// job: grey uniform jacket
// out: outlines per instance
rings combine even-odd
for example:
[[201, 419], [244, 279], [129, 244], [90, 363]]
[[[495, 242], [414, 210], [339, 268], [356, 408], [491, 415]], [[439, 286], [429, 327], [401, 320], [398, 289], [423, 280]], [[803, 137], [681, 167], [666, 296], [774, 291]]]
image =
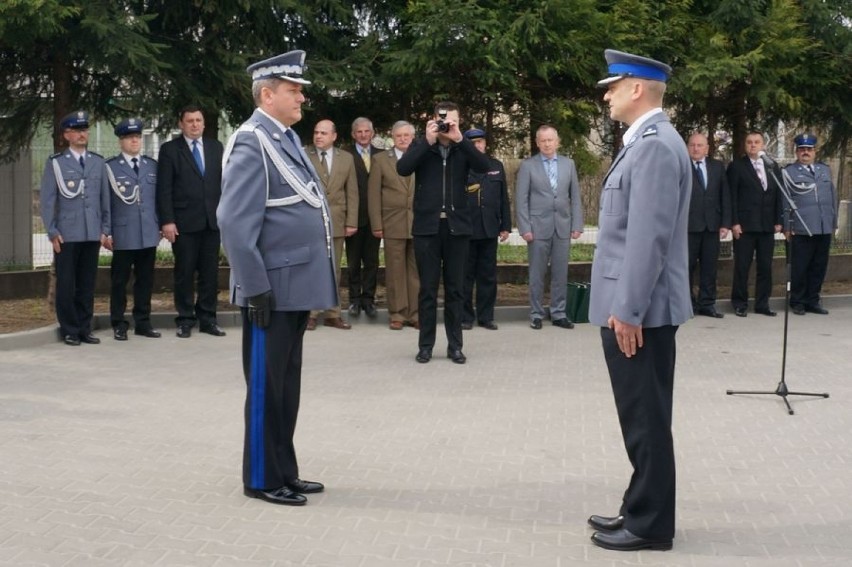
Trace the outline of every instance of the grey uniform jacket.
[[111, 171], [116, 183], [115, 188], [110, 181], [111, 217], [113, 244], [114, 250], [135, 250], [157, 246], [161, 240], [160, 227], [157, 215], [156, 198], [157, 162], [148, 156], [140, 156], [138, 164], [139, 173], [134, 172], [132, 165], [125, 160], [123, 154], [107, 159], [106, 165]]
[[[301, 180], [311, 184], [311, 194], [320, 201], [320, 207], [315, 207], [300, 199], [276, 168], [269, 155], [262, 154], [260, 143], [254, 132], [241, 129], [233, 135], [233, 150], [223, 165], [222, 197], [216, 212], [223, 245], [231, 268], [231, 296], [234, 303], [242, 307], [248, 306], [248, 298], [271, 290], [274, 298], [273, 309], [279, 311], [304, 311], [325, 309], [338, 305], [331, 237], [330, 215], [320, 180], [304, 152], [289, 141], [282, 130], [262, 112], [256, 110], [244, 126], [258, 129], [267, 136], [284, 165]], [[294, 198], [286, 204], [266, 203], [270, 200]]]
[[[794, 185], [790, 193], [802, 218], [806, 223], [812, 234], [832, 234], [837, 227], [837, 210], [836, 191], [832, 181], [830, 169], [827, 165], [820, 163], [813, 163], [814, 173], [810, 173], [805, 166], [799, 163], [792, 163], [786, 167], [785, 171], [789, 176]], [[792, 228], [794, 233], [801, 236], [808, 234], [798, 217], [794, 213]]]
[[582, 232], [584, 226], [581, 197], [577, 173], [573, 160], [565, 156], [557, 155], [557, 184], [555, 196], [551, 188], [549, 179], [540, 155], [536, 154], [521, 163], [517, 176], [515, 202], [518, 228], [521, 235], [532, 231], [534, 239], [545, 240], [555, 236], [568, 240], [572, 231]]
[[688, 254], [687, 223], [692, 180], [691, 166], [685, 144], [664, 114], [660, 112], [649, 117], [617, 156], [604, 180], [599, 213], [599, 231], [593, 264], [589, 316], [591, 323], [605, 327], [610, 314], [627, 323], [650, 328], [671, 325], [680, 325], [692, 316], [688, 274]]
[[[100, 155], [86, 151], [84, 157], [85, 169], [68, 149], [48, 158], [42, 178], [40, 190], [40, 206], [42, 220], [51, 240], [60, 234], [65, 242], [99, 241], [102, 234], [110, 235], [110, 224], [109, 189], [104, 168], [104, 159]], [[58, 188], [53, 162], [59, 165], [65, 193]], [[80, 184], [85, 181], [83, 191], [79, 192]]]

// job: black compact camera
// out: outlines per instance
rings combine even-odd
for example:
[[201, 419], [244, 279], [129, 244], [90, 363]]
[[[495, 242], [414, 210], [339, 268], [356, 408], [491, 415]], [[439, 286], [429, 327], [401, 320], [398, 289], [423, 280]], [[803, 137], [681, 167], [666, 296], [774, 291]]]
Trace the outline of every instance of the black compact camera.
[[447, 110], [439, 110], [438, 112], [437, 131], [440, 133], [448, 133], [450, 129], [450, 125], [447, 123], [445, 121], [447, 114]]

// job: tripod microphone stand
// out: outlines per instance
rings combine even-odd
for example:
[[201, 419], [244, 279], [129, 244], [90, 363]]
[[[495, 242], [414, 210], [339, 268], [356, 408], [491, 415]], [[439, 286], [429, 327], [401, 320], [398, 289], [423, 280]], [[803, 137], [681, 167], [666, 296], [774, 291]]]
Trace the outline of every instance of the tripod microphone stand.
[[[788, 236], [785, 240], [785, 253], [786, 265], [785, 269], [786, 287], [784, 311], [784, 319], [781, 376], [780, 381], [774, 391], [741, 391], [727, 390], [727, 395], [776, 395], [782, 398], [787, 408], [789, 415], [793, 415], [794, 411], [786, 397], [791, 396], [803, 396], [829, 398], [829, 393], [796, 392], [788, 390], [786, 379], [786, 366], [788, 335], [789, 308], [791, 295], [791, 278], [792, 272], [790, 239]], [[775, 172], [776, 162], [761, 151], [761, 157], [766, 165], [765, 169], [770, 171], [773, 179], [779, 187], [787, 205], [785, 209], [785, 235], [791, 234], [793, 213], [794, 213], [810, 237], [812, 233], [802, 218], [795, 203], [790, 194], [786, 183], [788, 179], [787, 173], [782, 171], [783, 182], [779, 181]]]

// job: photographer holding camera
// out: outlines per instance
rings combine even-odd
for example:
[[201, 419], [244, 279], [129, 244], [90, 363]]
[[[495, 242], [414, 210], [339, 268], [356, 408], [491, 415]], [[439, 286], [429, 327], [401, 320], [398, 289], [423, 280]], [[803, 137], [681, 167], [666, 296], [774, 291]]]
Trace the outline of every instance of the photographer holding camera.
[[462, 351], [462, 320], [464, 280], [469, 238], [472, 233], [471, 218], [465, 191], [469, 170], [485, 174], [491, 165], [486, 155], [478, 151], [470, 140], [464, 138], [459, 128], [459, 107], [452, 102], [444, 101], [435, 106], [435, 117], [427, 122], [424, 138], [414, 141], [397, 163], [397, 171], [401, 176], [415, 175], [412, 234], [416, 261], [421, 285], [418, 299], [420, 328], [417, 362], [426, 363], [431, 360], [436, 333], [438, 285], [443, 272], [445, 306], [444, 321], [448, 344], [447, 356], [456, 364], [465, 364], [466, 358]]

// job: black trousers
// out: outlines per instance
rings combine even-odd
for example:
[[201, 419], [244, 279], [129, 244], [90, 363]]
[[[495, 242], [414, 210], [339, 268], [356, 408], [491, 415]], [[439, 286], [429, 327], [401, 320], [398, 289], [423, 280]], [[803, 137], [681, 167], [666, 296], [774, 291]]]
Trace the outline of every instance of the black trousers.
[[624, 357], [618, 347], [614, 331], [605, 327], [601, 329], [602, 346], [609, 373], [621, 430], [628, 457], [634, 470], [624, 496], [620, 514], [624, 516], [624, 527], [637, 536], [655, 539], [670, 539], [674, 537], [676, 485], [675, 462], [671, 429], [672, 421], [673, 389], [676, 348], [675, 339], [676, 325], [643, 329], [644, 346], [631, 358]]
[[827, 272], [832, 236], [831, 234], [819, 234], [814, 236], [800, 235], [793, 235], [791, 243], [791, 292], [790, 305], [808, 308], [819, 306], [821, 289]]
[[309, 312], [272, 312], [269, 328], [261, 330], [248, 320], [247, 309], [242, 308], [243, 324], [242, 347], [243, 367], [247, 388], [244, 416], [245, 426], [243, 461], [243, 482], [246, 487], [254, 489], [275, 489], [300, 476], [293, 441], [300, 401], [303, 340]]
[[134, 325], [137, 330], [147, 330], [152, 328], [150, 322], [151, 302], [156, 254], [156, 246], [142, 249], [128, 250], [113, 250], [111, 269], [110, 321], [113, 328], [121, 327], [127, 330], [128, 324], [125, 315], [127, 300], [127, 285], [132, 271], [134, 275], [133, 294], [133, 313]]
[[692, 295], [693, 305], [699, 308], [713, 308], [715, 304], [717, 293], [716, 289], [718, 260], [720, 249], [719, 231], [688, 232], [689, 262], [689, 277], [691, 294], [695, 286], [694, 277], [697, 267], [699, 276], [698, 293]]
[[379, 259], [380, 239], [374, 236], [369, 222], [366, 226], [358, 228], [358, 232], [345, 239], [348, 270], [349, 301], [351, 305], [358, 304], [362, 306], [375, 303], [375, 297]]
[[465, 267], [467, 259], [469, 236], [455, 236], [450, 233], [447, 219], [441, 219], [438, 234], [425, 236], [413, 236], [415, 257], [420, 280], [420, 289], [418, 297], [418, 306], [420, 327], [419, 336], [419, 347], [433, 349], [436, 338], [438, 288], [442, 275], [444, 282], [444, 323], [449, 349], [461, 349], [463, 345], [461, 324], [463, 311]]
[[[497, 255], [498, 241], [496, 237], [485, 239], [470, 239], [465, 277], [463, 316], [463, 321], [471, 323], [475, 320], [482, 324], [494, 320], [494, 311], [497, 295]], [[476, 295], [474, 304], [474, 286]]]
[[739, 239], [734, 239], [733, 243], [734, 261], [734, 271], [731, 300], [734, 308], [748, 308], [748, 282], [749, 272], [753, 258], [756, 257], [755, 310], [763, 310], [768, 309], [772, 285], [772, 259], [774, 247], [774, 233], [766, 232], [743, 232]]
[[[201, 231], [179, 234], [172, 246], [175, 261], [174, 270], [174, 302], [177, 313], [176, 322], [178, 326], [194, 327], [197, 322], [202, 328], [216, 323], [218, 280], [218, 259], [220, 244], [220, 231], [206, 229]], [[196, 274], [197, 276], [197, 297], [196, 294]]]
[[100, 241], [88, 241], [86, 242], [66, 242], [61, 245], [59, 253], [54, 253], [56, 277], [55, 309], [62, 336], [78, 336], [90, 333], [94, 307], [94, 294], [97, 275], [100, 245]]

